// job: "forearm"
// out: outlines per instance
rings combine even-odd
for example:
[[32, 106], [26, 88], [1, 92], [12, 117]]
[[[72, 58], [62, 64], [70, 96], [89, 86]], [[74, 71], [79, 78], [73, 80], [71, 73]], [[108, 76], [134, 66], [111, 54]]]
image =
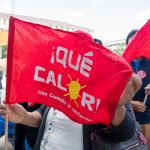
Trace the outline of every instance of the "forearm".
[[132, 77], [128, 82], [121, 96], [117, 107], [116, 110], [112, 123], [115, 126], [117, 126], [121, 124], [124, 119], [126, 114], [126, 110], [124, 105], [130, 100], [131, 100], [137, 91], [141, 86], [142, 83], [138, 76], [134, 74], [133, 76], [132, 74]]
[[123, 121], [126, 115], [126, 110], [124, 106], [120, 106], [119, 108], [118, 106], [115, 112], [114, 119], [113, 117], [112, 123], [115, 127], [116, 126], [120, 125]]
[[[135, 121], [132, 113], [133, 113], [131, 109], [129, 107], [129, 110], [126, 106], [125, 108], [126, 109], [125, 112], [125, 116], [126, 117], [122, 118], [124, 120], [119, 119], [121, 122], [122, 123], [118, 124], [119, 122], [116, 123], [116, 122], [112, 124], [111, 129], [112, 134], [113, 138], [115, 138], [119, 141], [124, 141], [129, 139], [130, 138], [131, 138], [135, 131], [135, 127], [136, 121]], [[117, 118], [119, 117], [119, 118], [123, 115], [120, 114], [120, 117], [118, 115]], [[121, 113], [122, 112], [117, 112], [120, 113]]]
[[25, 115], [22, 123], [23, 124], [33, 127], [39, 127], [41, 122], [42, 117], [40, 113], [36, 111], [32, 112], [27, 112], [26, 117]]

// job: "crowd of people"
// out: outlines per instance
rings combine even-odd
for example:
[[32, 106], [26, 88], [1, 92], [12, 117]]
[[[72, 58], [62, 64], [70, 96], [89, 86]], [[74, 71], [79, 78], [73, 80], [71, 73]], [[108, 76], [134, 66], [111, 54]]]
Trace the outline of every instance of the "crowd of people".
[[[99, 129], [106, 128], [106, 126], [102, 124], [90, 125], [82, 125], [77, 123], [73, 121], [69, 118], [63, 113], [56, 109], [48, 107], [48, 106], [30, 103], [24, 103], [20, 104], [8, 105], [6, 112], [6, 105], [2, 104], [0, 107], [0, 112], [4, 120], [8, 114], [9, 119], [10, 123], [13, 122], [14, 131], [14, 136], [11, 136], [12, 141], [11, 142], [14, 147], [14, 150], [77, 150], [92, 150], [91, 139], [91, 135], [95, 130]], [[131, 138], [135, 131], [136, 125], [136, 121], [140, 123], [143, 133], [146, 138], [148, 142], [148, 149], [150, 150], [150, 68], [150, 60], [146, 58], [142, 57], [138, 57], [130, 63], [131, 66], [134, 71], [134, 73], [128, 82], [120, 98], [119, 103], [117, 107], [115, 112], [114, 117], [109, 128], [112, 134], [109, 138], [114, 138], [117, 142], [124, 141]], [[135, 34], [136, 34], [137, 30], [132, 30], [127, 37], [126, 44], [129, 44]], [[102, 45], [102, 41], [98, 39], [91, 39], [97, 43]], [[148, 98], [144, 102], [145, 95], [148, 95]], [[136, 120], [135, 122], [133, 115], [135, 114]], [[133, 106], [128, 108], [128, 105]], [[134, 111], [134, 114], [133, 113], [132, 107]], [[91, 38], [91, 36], [86, 38]], [[143, 73], [141, 76], [141, 72]]]
[[[136, 116], [136, 120], [140, 123], [144, 134], [148, 142], [148, 146], [150, 150], [150, 97], [149, 95], [145, 101], [144, 102], [145, 94], [148, 94], [147, 87], [150, 83], [150, 59], [148, 59], [143, 57], [139, 57], [135, 59], [130, 63], [130, 65], [136, 74], [138, 74], [142, 80], [142, 85], [140, 89], [136, 94], [132, 100], [131, 103], [134, 110], [135, 116]], [[126, 44], [130, 44], [129, 43], [132, 39], [135, 34], [136, 34], [138, 30], [135, 30], [135, 29], [131, 31], [127, 37], [126, 42]]]

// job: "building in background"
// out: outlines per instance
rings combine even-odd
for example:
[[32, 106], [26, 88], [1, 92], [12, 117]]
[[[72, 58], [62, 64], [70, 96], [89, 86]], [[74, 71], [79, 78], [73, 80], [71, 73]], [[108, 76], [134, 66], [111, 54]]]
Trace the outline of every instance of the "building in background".
[[[12, 16], [13, 16], [20, 19], [31, 22], [40, 24], [51, 27], [55, 29], [60, 29], [68, 31], [81, 30], [91, 33], [95, 30], [92, 29], [83, 27], [75, 25], [72, 24], [59, 21], [46, 19], [40, 18], [31, 17], [18, 15], [11, 14], [5, 13], [0, 13], [0, 59], [3, 58], [5, 58], [7, 55], [7, 53], [5, 52], [7, 48], [8, 35], [8, 31], [9, 17]], [[125, 39], [119, 39], [121, 40], [116, 40], [105, 43], [104, 42], [104, 46], [113, 52], [119, 54], [117, 55], [121, 55], [124, 50], [126, 46], [125, 41]]]
[[40, 24], [51, 27], [55, 29], [58, 29], [56, 28], [69, 31], [79, 30], [81, 30], [91, 33], [89, 32], [93, 32], [95, 30], [88, 28], [84, 27], [75, 25], [68, 23], [60, 21], [53, 20], [40, 18], [25, 16], [12, 14], [6, 13], [1, 13], [0, 11], [0, 30], [2, 25], [3, 29], [4, 28], [8, 29], [8, 21], [10, 16], [12, 16], [22, 20], [31, 22]]
[[51, 27], [55, 29], [61, 29], [67, 31], [83, 30], [83, 31], [91, 33], [95, 30], [93, 30], [89, 28], [79, 26], [64, 22], [60, 21], [45, 19], [41, 18], [31, 17], [19, 15], [5, 13], [1, 13], [0, 11], [0, 70], [6, 71], [6, 59], [5, 59], [7, 56], [7, 50], [8, 34], [8, 28], [9, 20], [10, 16], [12, 16], [22, 20], [31, 22], [40, 24]]
[[125, 39], [119, 39], [121, 40], [116, 40], [105, 43], [104, 46], [106, 47], [113, 52], [119, 55], [123, 55], [122, 54], [126, 46]]
[[1, 18], [0, 16], [0, 30], [5, 30], [3, 31], [8, 30], [8, 19], [6, 18]]

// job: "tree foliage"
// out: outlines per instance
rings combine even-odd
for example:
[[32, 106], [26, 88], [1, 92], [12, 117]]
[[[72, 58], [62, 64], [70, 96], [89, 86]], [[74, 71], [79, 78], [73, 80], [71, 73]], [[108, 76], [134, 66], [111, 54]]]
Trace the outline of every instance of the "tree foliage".
[[7, 56], [7, 46], [2, 46], [2, 58], [6, 58]]

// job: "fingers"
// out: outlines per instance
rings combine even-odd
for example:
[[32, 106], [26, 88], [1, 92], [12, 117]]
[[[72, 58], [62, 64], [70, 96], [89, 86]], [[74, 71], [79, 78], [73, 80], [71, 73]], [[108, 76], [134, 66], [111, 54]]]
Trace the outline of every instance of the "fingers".
[[1, 105], [0, 106], [0, 114], [5, 115], [6, 115], [9, 110], [10, 112], [11, 107], [13, 107], [13, 105], [9, 105], [3, 104]]
[[7, 105], [3, 104], [1, 105], [0, 106], [0, 113], [2, 110], [6, 110], [6, 106]]
[[145, 94], [150, 95], [150, 90], [146, 90], [145, 93]]
[[145, 88], [145, 94], [146, 94], [150, 95], [150, 84], [148, 84]]
[[5, 119], [7, 114], [7, 110], [6, 105], [2, 104], [1, 106], [0, 104], [0, 114], [1, 114], [3, 119]]
[[140, 107], [133, 107], [134, 110], [138, 112], [145, 112], [146, 106], [142, 107], [138, 106]]
[[144, 103], [139, 101], [131, 101], [131, 103], [133, 107], [134, 110], [138, 112], [145, 112], [146, 107]]

